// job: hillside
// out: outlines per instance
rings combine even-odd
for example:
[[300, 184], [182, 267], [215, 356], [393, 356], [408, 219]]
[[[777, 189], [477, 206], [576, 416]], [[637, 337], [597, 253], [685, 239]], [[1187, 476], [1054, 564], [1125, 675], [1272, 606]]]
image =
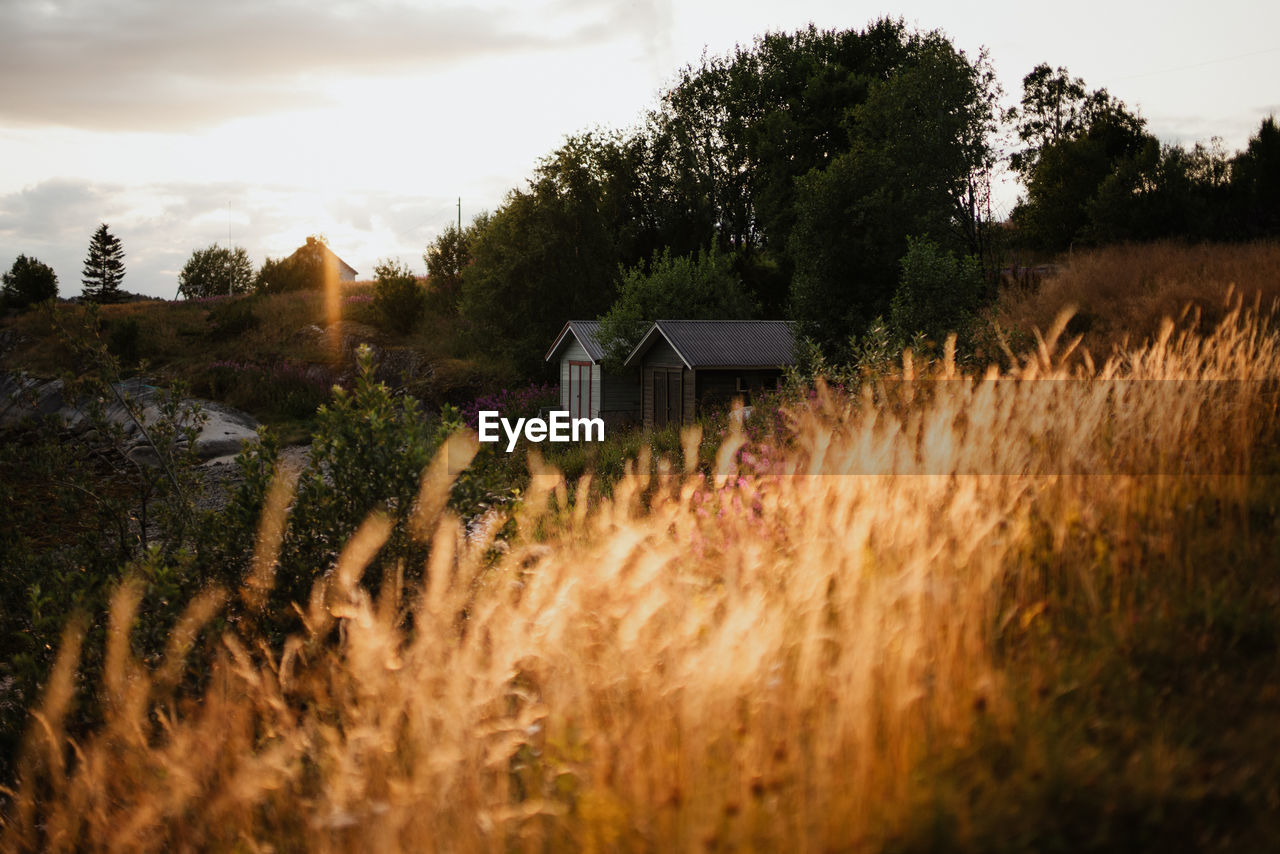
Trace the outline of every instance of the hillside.
[[[13, 800], [0, 841], [9, 850], [94, 846], [107, 839], [149, 850], [269, 845], [344, 850], [634, 849], [1033, 850], [1270, 850], [1280, 843], [1280, 749], [1273, 724], [1280, 711], [1280, 458], [1276, 454], [1280, 337], [1274, 309], [1276, 245], [1230, 247], [1133, 246], [1071, 256], [1034, 291], [1006, 291], [989, 321], [1015, 357], [1003, 372], [918, 357], [781, 400], [778, 419], [749, 421], [747, 434], [715, 421], [634, 449], [639, 460], [604, 476], [605, 447], [579, 479], [529, 453], [525, 477], [491, 465], [464, 436], [445, 444], [412, 402], [358, 376], [318, 422], [312, 462], [300, 472], [275, 467], [270, 447], [243, 460], [244, 488], [187, 551], [157, 551], [99, 590], [94, 619], [69, 622], [36, 701], [40, 716], [19, 755]], [[129, 306], [106, 327], [134, 318], [159, 341], [208, 340], [212, 358], [245, 351], [339, 369], [315, 343], [288, 343], [316, 317], [306, 297], [291, 297], [257, 327], [221, 341], [208, 336], [208, 307]], [[206, 356], [155, 345], [173, 377], [202, 370]], [[451, 508], [500, 491], [495, 475], [512, 487], [510, 499], [464, 521]], [[29, 366], [57, 362], [48, 341], [23, 344]], [[1063, 301], [1084, 308], [1080, 340], [1059, 320]], [[57, 632], [36, 597], [29, 627]], [[1147, 315], [1190, 300], [1201, 310]]]

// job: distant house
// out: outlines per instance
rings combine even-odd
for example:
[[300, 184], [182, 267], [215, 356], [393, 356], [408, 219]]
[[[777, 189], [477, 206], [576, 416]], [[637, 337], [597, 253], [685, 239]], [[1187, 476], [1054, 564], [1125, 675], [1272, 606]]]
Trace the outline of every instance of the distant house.
[[308, 237], [304, 246], [300, 247], [289, 257], [296, 260], [301, 255], [315, 253], [318, 249], [321, 259], [326, 266], [331, 265], [336, 269], [338, 281], [345, 282], [352, 282], [357, 280], [358, 272], [334, 253], [327, 245], [313, 237]]
[[569, 411], [571, 417], [603, 418], [610, 426], [638, 419], [640, 410], [640, 389], [638, 372], [631, 370], [618, 373], [604, 371], [602, 364], [604, 353], [597, 337], [600, 325], [598, 321], [574, 320], [566, 323], [545, 356], [545, 362], [559, 362], [560, 408]]
[[784, 368], [795, 364], [795, 344], [793, 324], [785, 321], [719, 320], [659, 320], [653, 324], [628, 357], [625, 364], [640, 371], [642, 420], [645, 428], [662, 427], [671, 423], [690, 424], [697, 412], [706, 405], [739, 397], [750, 405], [753, 392], [779, 387]]

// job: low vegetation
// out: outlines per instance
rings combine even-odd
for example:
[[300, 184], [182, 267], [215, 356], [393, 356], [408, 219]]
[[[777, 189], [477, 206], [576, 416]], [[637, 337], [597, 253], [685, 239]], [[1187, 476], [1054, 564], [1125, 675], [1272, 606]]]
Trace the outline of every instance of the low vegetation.
[[[99, 677], [76, 678], [86, 623], [72, 622], [34, 712], [0, 842], [9, 850], [66, 850], [112, 844], [147, 850], [217, 847], [417, 850], [568, 849], [1168, 850], [1267, 850], [1279, 843], [1280, 754], [1274, 733], [1280, 598], [1275, 441], [1280, 335], [1269, 312], [1235, 294], [1213, 316], [1165, 321], [1148, 340], [1089, 363], [1059, 317], [1007, 372], [966, 373], [945, 348], [935, 361], [905, 356], [894, 371], [796, 397], [779, 432], [672, 435], [681, 451], [654, 458], [643, 446], [606, 493], [529, 453], [527, 484], [506, 504], [464, 519], [452, 507], [478, 461], [464, 433], [443, 447], [407, 496], [372, 511], [346, 506], [339, 535], [323, 535], [300, 508], [309, 487], [273, 466], [259, 467], [255, 544], [244, 565], [188, 599], [163, 642], [146, 642], [148, 578], [133, 574], [112, 596]], [[331, 429], [398, 429], [357, 407]], [[69, 727], [69, 713], [92, 699], [101, 722]]]

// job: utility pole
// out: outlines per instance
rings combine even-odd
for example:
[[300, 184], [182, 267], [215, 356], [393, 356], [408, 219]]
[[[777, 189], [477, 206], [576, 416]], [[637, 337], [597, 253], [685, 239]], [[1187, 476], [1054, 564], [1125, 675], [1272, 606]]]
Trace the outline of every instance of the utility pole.
[[462, 229], [461, 222], [461, 200], [459, 196], [457, 204], [458, 215], [457, 220], [457, 225], [459, 236], [461, 236]]

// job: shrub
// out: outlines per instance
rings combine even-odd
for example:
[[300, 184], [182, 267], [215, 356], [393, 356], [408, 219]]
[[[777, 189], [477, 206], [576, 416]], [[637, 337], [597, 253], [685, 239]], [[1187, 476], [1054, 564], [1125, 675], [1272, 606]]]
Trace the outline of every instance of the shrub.
[[[383, 550], [367, 580], [376, 588], [383, 568], [416, 553], [418, 560], [405, 562], [409, 573], [421, 566], [421, 550], [414, 551], [406, 524], [424, 471], [442, 437], [411, 397], [394, 397], [386, 385], [374, 381], [372, 351], [362, 346], [357, 354], [358, 377], [351, 392], [335, 387], [332, 401], [318, 409], [308, 465], [299, 475], [288, 531], [283, 536], [278, 571], [277, 604], [286, 611], [290, 601], [305, 601], [314, 580], [332, 568], [342, 545], [369, 514], [378, 511], [391, 521], [393, 528], [387, 548]], [[262, 466], [274, 470], [279, 462], [273, 458], [262, 460]], [[249, 451], [251, 457], [270, 453], [270, 448]], [[261, 491], [249, 504], [265, 502], [265, 492]]]
[[965, 337], [987, 290], [980, 263], [973, 257], [957, 258], [926, 238], [908, 238], [908, 251], [900, 261], [900, 279], [890, 305], [890, 322], [895, 333], [905, 340], [920, 332], [935, 344], [941, 344], [951, 332]]
[[421, 319], [426, 307], [426, 291], [407, 267], [395, 261], [384, 261], [375, 267], [376, 282], [374, 288], [373, 303], [383, 325], [392, 331], [402, 334], [412, 331]]
[[141, 359], [142, 330], [137, 317], [126, 317], [112, 324], [108, 336], [107, 347], [110, 353], [118, 358], [124, 367], [135, 366]]
[[193, 390], [197, 393], [250, 412], [261, 418], [310, 419], [329, 397], [332, 384], [328, 373], [323, 367], [295, 363], [287, 360], [267, 366], [248, 362], [219, 360], [199, 371], [193, 381]]
[[481, 396], [460, 408], [460, 418], [468, 427], [475, 429], [478, 424], [479, 412], [483, 410], [498, 410], [505, 418], [515, 418], [536, 416], [542, 409], [549, 409], [557, 405], [559, 400], [558, 387], [549, 383], [539, 384], [532, 383], [523, 387], [512, 389], [504, 388], [498, 391]]

